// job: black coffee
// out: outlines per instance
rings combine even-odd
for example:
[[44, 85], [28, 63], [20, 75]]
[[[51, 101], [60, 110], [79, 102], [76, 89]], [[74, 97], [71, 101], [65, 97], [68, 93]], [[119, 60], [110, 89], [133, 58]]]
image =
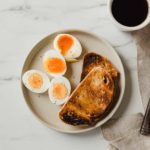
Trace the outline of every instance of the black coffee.
[[126, 26], [127, 26], [131, 27], [136, 26], [142, 23], [146, 18], [148, 14], [148, 5], [147, 0], [113, 0], [112, 5], [112, 13], [115, 19], [120, 23]]

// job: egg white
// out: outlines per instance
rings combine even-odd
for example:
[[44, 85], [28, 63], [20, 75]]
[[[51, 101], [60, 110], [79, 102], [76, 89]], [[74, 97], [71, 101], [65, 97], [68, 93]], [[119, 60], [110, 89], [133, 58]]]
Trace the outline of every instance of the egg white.
[[48, 50], [48, 51], [44, 53], [43, 60], [43, 64], [44, 62], [44, 61], [48, 59], [49, 58], [58, 58], [62, 60], [62, 62], [63, 60], [66, 66], [65, 70], [63, 72], [57, 73], [50, 72], [46, 72], [47, 74], [53, 77], [61, 76], [65, 74], [67, 69], [66, 61], [65, 60], [63, 56], [57, 51], [52, 49], [53, 50]]
[[81, 55], [82, 51], [82, 48], [80, 43], [78, 39], [75, 37], [69, 34], [58, 34], [55, 38], [53, 43], [54, 49], [56, 49], [60, 54], [61, 51], [58, 45], [58, 41], [61, 37], [65, 35], [70, 36], [73, 40], [73, 44], [66, 54], [64, 55], [65, 59], [73, 59], [77, 58]]
[[[63, 77], [55, 77], [57, 78], [53, 78], [50, 83], [50, 86], [48, 90], [49, 100], [50, 98], [51, 102], [57, 105], [61, 105], [65, 103], [68, 99], [70, 95], [71, 90], [71, 86], [69, 80], [67, 78]], [[54, 84], [55, 84], [58, 83], [64, 84], [67, 89], [67, 94], [65, 98], [61, 99], [62, 100], [55, 98], [57, 97], [54, 97], [52, 92]]]
[[[38, 70], [30, 70], [26, 72], [22, 75], [24, 76], [22, 78], [23, 83], [27, 89], [28, 89], [32, 92], [37, 93], [43, 93], [47, 91], [50, 85], [50, 81], [47, 75], [44, 73]], [[43, 83], [42, 87], [38, 88], [37, 90], [37, 88], [33, 88], [30, 84], [29, 85], [28, 78], [33, 74], [36, 73], [38, 74], [42, 77]]]

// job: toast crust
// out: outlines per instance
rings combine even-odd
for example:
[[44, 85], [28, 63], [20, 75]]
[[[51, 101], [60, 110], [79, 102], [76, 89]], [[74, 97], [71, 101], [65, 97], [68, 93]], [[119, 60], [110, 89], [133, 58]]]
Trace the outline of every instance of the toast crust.
[[110, 73], [113, 78], [117, 77], [118, 76], [118, 72], [114, 66], [113, 66], [109, 60], [103, 57], [102, 56], [95, 53], [89, 53], [85, 55], [84, 58], [82, 70], [81, 77], [80, 81], [82, 81], [89, 72], [95, 67], [99, 66], [103, 68], [108, 72]]

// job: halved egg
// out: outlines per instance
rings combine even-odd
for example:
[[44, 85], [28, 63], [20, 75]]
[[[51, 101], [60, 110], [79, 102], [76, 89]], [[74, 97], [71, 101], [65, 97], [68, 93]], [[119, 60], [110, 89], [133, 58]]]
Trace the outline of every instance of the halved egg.
[[54, 42], [54, 49], [55, 49], [61, 53], [65, 58], [66, 60], [68, 59], [70, 59], [68, 60], [77, 58], [81, 55], [82, 51], [82, 48], [80, 43], [78, 39], [75, 37], [69, 34], [59, 34], [55, 37]]
[[48, 90], [48, 94], [51, 101], [53, 103], [57, 105], [61, 105], [65, 103], [68, 99], [70, 95], [71, 90], [71, 86], [69, 80], [67, 78], [63, 77], [55, 77], [57, 78], [53, 78], [50, 83], [50, 88]]
[[23, 84], [24, 84], [26, 88], [35, 93], [43, 93], [49, 88], [50, 82], [48, 76], [44, 73], [38, 70], [30, 70], [24, 73], [22, 78]]
[[60, 53], [55, 50], [50, 50], [46, 52], [43, 57], [43, 65], [44, 69], [49, 75], [54, 77], [64, 75], [67, 69], [67, 66], [64, 58]]

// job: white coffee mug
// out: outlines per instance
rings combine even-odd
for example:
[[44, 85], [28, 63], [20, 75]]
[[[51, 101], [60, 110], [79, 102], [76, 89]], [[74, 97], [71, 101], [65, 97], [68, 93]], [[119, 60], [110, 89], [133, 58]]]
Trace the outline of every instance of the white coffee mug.
[[124, 25], [118, 22], [114, 17], [112, 13], [112, 6], [113, 0], [107, 0], [108, 13], [109, 13], [110, 18], [112, 21], [120, 30], [125, 31], [133, 31], [141, 29], [148, 25], [150, 22], [150, 0], [147, 0], [148, 6], [148, 13], [146, 19], [140, 24], [136, 26], [131, 27], [127, 26]]

